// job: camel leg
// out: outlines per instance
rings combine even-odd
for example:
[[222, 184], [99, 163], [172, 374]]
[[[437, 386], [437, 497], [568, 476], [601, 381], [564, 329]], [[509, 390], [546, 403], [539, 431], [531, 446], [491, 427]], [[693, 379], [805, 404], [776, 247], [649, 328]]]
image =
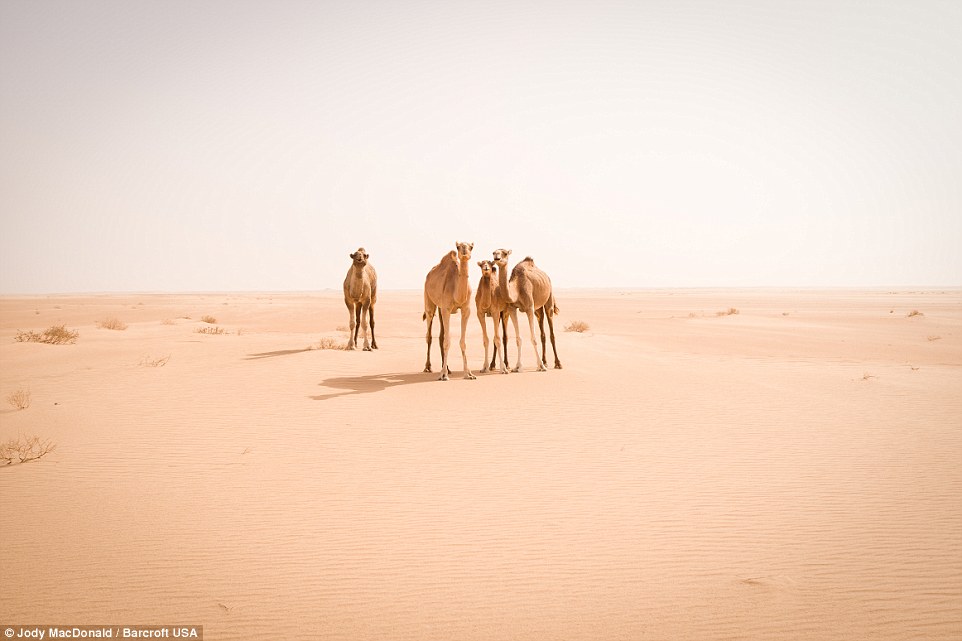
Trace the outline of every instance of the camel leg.
[[424, 316], [427, 323], [426, 337], [427, 349], [426, 363], [423, 372], [432, 372], [431, 368], [430, 353], [432, 341], [432, 328], [434, 317], [434, 310], [429, 313], [425, 312], [425, 316]]
[[438, 380], [445, 381], [449, 380], [448, 354], [450, 341], [450, 310], [440, 309], [441, 332], [443, 337], [441, 340], [442, 345], [441, 354], [442, 359], [441, 370], [441, 375]]
[[512, 308], [510, 311], [510, 317], [514, 330], [516, 339], [517, 357], [516, 366], [510, 371], [515, 372], [520, 372], [522, 367], [521, 354], [521, 348], [522, 340], [520, 336], [519, 327], [516, 308]]
[[462, 353], [464, 377], [466, 379], [473, 380], [477, 377], [471, 372], [466, 353], [466, 331], [469, 318], [469, 306], [466, 306], [460, 310], [461, 322], [460, 348]]
[[370, 322], [371, 342], [371, 349], [378, 349], [374, 333], [374, 304], [372, 303], [369, 309]]
[[498, 333], [497, 329], [500, 322], [500, 316], [496, 316], [492, 314], [494, 329], [494, 340], [493, 351], [491, 357], [490, 364], [488, 365], [487, 357], [488, 353], [486, 349], [485, 360], [485, 369], [482, 369], [482, 372], [489, 370], [493, 371], [496, 367], [496, 361], [498, 357]]
[[[489, 371], [488, 359], [489, 351], [489, 340], [486, 327], [485, 314], [484, 312], [479, 310], [477, 316], [482, 328], [483, 338], [483, 342], [485, 354], [481, 374]], [[495, 339], [495, 353], [497, 350], [497, 333]], [[494, 327], [497, 327], [496, 322]]]
[[507, 326], [508, 320], [506, 311], [502, 311], [500, 315], [502, 331], [502, 344], [503, 348], [502, 361], [502, 372], [507, 374], [506, 364], [508, 360], [507, 350], [508, 342], [508, 335]]
[[545, 371], [547, 370], [538, 352], [538, 347], [535, 333], [534, 322], [534, 314], [530, 307], [526, 313], [528, 317], [531, 341], [535, 355], [536, 361], [538, 365], [537, 371]]
[[368, 317], [370, 309], [370, 303], [369, 302], [362, 304], [359, 316], [363, 338], [363, 351], [371, 351], [368, 335]]
[[356, 349], [356, 322], [355, 303], [351, 302], [346, 302], [349, 313], [349, 338], [346, 350], [352, 350]]
[[500, 372], [507, 375], [506, 361], [505, 354], [501, 345], [502, 340], [501, 331], [502, 313], [499, 313], [497, 317], [494, 318], [494, 354], [492, 358], [492, 364], [491, 369], [494, 369], [494, 361], [500, 357]]
[[556, 349], [555, 336], [553, 325], [553, 314], [547, 314], [547, 319], [549, 328], [550, 338], [554, 356], [554, 369], [562, 369], [562, 365], [558, 357]]
[[546, 354], [546, 338], [544, 324], [545, 308], [541, 307], [535, 312], [538, 322], [540, 332], [541, 344], [541, 349], [542, 363], [547, 367]]

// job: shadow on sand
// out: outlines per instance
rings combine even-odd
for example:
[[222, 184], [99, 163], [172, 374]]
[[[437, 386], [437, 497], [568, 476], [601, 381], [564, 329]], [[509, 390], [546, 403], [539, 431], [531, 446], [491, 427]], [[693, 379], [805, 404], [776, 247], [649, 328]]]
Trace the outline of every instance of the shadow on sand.
[[283, 350], [261, 353], [250, 354], [243, 360], [256, 360], [301, 353], [311, 351], [311, 348], [307, 348], [299, 349]]
[[315, 400], [323, 400], [350, 395], [379, 392], [391, 387], [433, 382], [437, 381], [438, 373], [393, 373], [329, 378], [319, 383], [320, 386], [337, 389], [342, 391], [309, 397]]

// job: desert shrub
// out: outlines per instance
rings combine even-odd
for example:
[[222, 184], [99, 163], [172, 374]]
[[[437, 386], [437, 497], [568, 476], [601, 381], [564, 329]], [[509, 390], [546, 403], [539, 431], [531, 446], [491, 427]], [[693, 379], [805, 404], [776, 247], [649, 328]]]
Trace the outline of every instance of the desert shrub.
[[216, 318], [213, 317], [209, 315], [206, 315], [201, 317], [200, 321], [210, 324], [216, 324], [217, 322]]
[[738, 309], [732, 307], [722, 311], [716, 312], [716, 316], [721, 316], [736, 315], [740, 313]]
[[920, 316], [924, 316], [924, 314], [918, 310], [916, 309], [915, 309], [910, 312], [909, 312], [907, 316], [910, 317]]
[[26, 409], [30, 405], [31, 393], [29, 390], [18, 389], [17, 391], [7, 396], [8, 403], [18, 410]]
[[589, 326], [585, 321], [576, 320], [571, 322], [564, 327], [564, 330], [568, 332], [575, 332], [582, 333], [588, 330]]
[[347, 344], [330, 337], [322, 337], [317, 344], [310, 346], [310, 350], [347, 350]]
[[162, 367], [167, 364], [170, 358], [170, 355], [160, 358], [153, 358], [148, 355], [141, 360], [139, 364], [146, 367]]
[[128, 325], [122, 321], [114, 317], [110, 317], [97, 322], [98, 327], [105, 329], [116, 330], [127, 330]]
[[195, 331], [198, 333], [215, 335], [224, 334], [225, 330], [218, 326], [208, 326], [199, 328]]
[[35, 342], [51, 344], [71, 344], [76, 342], [80, 332], [66, 329], [64, 325], [53, 326], [41, 333], [30, 331], [24, 331], [18, 330], [15, 341], [20, 342]]
[[56, 446], [48, 439], [42, 440], [37, 436], [26, 437], [21, 436], [16, 439], [12, 438], [4, 443], [0, 443], [0, 461], [7, 465], [15, 463], [23, 463], [38, 459], [54, 450]]

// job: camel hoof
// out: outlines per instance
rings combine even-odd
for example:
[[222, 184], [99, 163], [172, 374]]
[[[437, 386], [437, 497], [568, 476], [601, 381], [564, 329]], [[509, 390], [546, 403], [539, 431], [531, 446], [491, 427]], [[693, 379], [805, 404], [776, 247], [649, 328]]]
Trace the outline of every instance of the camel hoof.
[[363, 351], [372, 351], [372, 348], [369, 346], [365, 346], [363, 349]]
[[555, 369], [563, 369], [562, 365], [560, 362], [556, 362], [554, 366]]
[[513, 373], [518, 373], [522, 370], [518, 367], [514, 368], [512, 368], [511, 371]]
[[448, 374], [443, 374], [437, 379], [440, 381], [448, 381], [449, 379], [450, 378], [446, 375]]
[[476, 380], [477, 378], [473, 373], [469, 372], [463, 377], [467, 380]]
[[428, 373], [432, 372], [432, 370], [430, 366], [426, 366], [423, 371], [424, 373]]
[[485, 367], [480, 370], [480, 373], [488, 373], [490, 370], [486, 367]]
[[371, 347], [372, 350], [374, 350], [378, 349], [378, 346], [376, 344], [372, 344]]

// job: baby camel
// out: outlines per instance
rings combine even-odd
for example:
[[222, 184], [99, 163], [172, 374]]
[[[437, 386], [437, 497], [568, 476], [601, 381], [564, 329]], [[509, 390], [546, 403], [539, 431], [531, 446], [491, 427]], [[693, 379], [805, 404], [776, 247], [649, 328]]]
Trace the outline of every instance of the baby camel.
[[424, 291], [424, 310], [423, 319], [427, 321], [427, 357], [424, 372], [431, 372], [430, 354], [431, 340], [431, 330], [435, 313], [439, 312], [441, 324], [440, 338], [442, 359], [440, 380], [449, 380], [448, 354], [450, 341], [450, 317], [453, 312], [461, 311], [461, 327], [460, 346], [463, 359], [464, 379], [476, 379], [469, 367], [466, 352], [466, 331], [470, 306], [471, 288], [468, 280], [469, 264], [474, 243], [465, 243], [457, 242], [455, 251], [447, 253], [436, 266], [432, 268], [426, 277]]
[[[359, 328], [363, 333], [363, 351], [378, 349], [374, 335], [374, 307], [376, 302], [377, 288], [377, 276], [374, 267], [368, 263], [369, 254], [362, 247], [350, 255], [353, 261], [343, 284], [344, 300], [350, 314], [350, 334], [347, 349], [356, 349]], [[370, 320], [371, 342], [368, 341], [368, 315]]]
[[500, 373], [507, 374], [505, 353], [502, 348], [500, 335], [502, 314], [506, 306], [506, 299], [497, 280], [498, 266], [492, 261], [485, 260], [478, 262], [482, 272], [475, 299], [477, 315], [482, 328], [485, 354], [481, 373], [489, 371], [489, 341], [485, 317], [489, 316], [493, 318], [494, 330], [493, 343], [494, 353], [490, 362], [490, 370], [495, 370], [495, 362], [500, 354]]

